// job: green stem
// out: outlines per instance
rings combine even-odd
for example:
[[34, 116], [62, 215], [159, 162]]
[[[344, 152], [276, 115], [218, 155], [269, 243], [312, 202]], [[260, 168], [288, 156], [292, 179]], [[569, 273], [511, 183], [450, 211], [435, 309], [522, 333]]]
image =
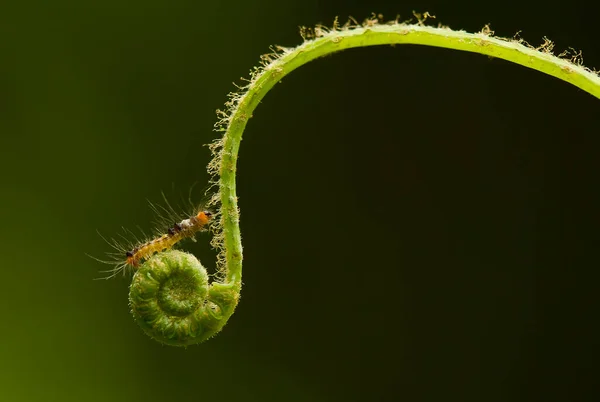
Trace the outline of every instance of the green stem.
[[254, 70], [249, 83], [241, 94], [233, 94], [221, 121], [217, 123], [217, 128], [225, 132], [223, 138], [216, 141], [213, 145], [214, 158], [209, 168], [219, 186], [219, 193], [213, 199], [216, 205], [220, 199], [222, 216], [220, 222], [224, 236], [218, 236], [216, 244], [225, 250], [224, 261], [228, 280], [237, 282], [241, 279], [242, 259], [242, 249], [237, 200], [235, 174], [239, 148], [245, 126], [258, 104], [274, 85], [293, 70], [317, 58], [350, 48], [381, 45], [414, 44], [446, 48], [477, 53], [502, 59], [540, 71], [570, 83], [600, 99], [600, 76], [578, 64], [578, 55], [573, 56], [573, 61], [555, 56], [551, 53], [552, 43], [546, 40], [538, 49], [525, 45], [519, 40], [509, 40], [490, 36], [488, 28], [479, 33], [469, 33], [443, 28], [438, 28], [421, 25], [393, 24], [384, 25], [368, 20], [363, 26], [329, 31], [319, 27], [315, 31], [318, 38], [308, 41], [293, 49], [281, 49], [280, 53], [263, 56], [264, 66]]
[[[570, 83], [600, 99], [600, 77], [580, 64], [580, 55], [572, 54], [570, 59], [554, 56], [551, 52], [553, 44], [547, 40], [538, 48], [534, 48], [519, 40], [494, 37], [486, 26], [480, 33], [469, 33], [424, 25], [421, 16], [417, 15], [420, 23], [411, 25], [395, 23], [379, 24], [377, 19], [366, 20], [361, 26], [327, 29], [319, 26], [310, 32], [313, 37], [294, 49], [277, 48], [274, 53], [263, 56], [262, 67], [254, 69], [248, 84], [238, 93], [232, 94], [226, 112], [219, 112], [222, 118], [216, 125], [217, 131], [223, 131], [225, 135], [210, 146], [214, 157], [208, 168], [213, 177], [212, 183], [219, 186], [211, 201], [217, 212], [213, 227], [213, 244], [219, 251], [217, 264], [223, 282], [215, 282], [203, 291], [207, 299], [195, 302], [206, 307], [195, 315], [198, 320], [184, 321], [178, 316], [168, 319], [169, 326], [159, 328], [158, 340], [169, 344], [184, 345], [200, 342], [219, 331], [232, 314], [239, 298], [242, 272], [242, 248], [237, 200], [235, 175], [238, 152], [244, 129], [255, 108], [274, 85], [293, 70], [317, 58], [350, 48], [382, 45], [417, 44], [473, 52], [506, 60], [550, 75]], [[150, 295], [160, 291], [155, 267], [137, 271], [151, 278], [142, 291], [135, 293], [136, 297], [147, 301], [137, 310], [140, 314], [150, 311], [149, 315], [137, 319], [151, 337], [155, 323], [167, 323], [152, 310], [155, 302], [148, 302]], [[187, 311], [189, 304], [180, 305], [174, 302], [162, 304], [175, 307], [174, 312]], [[178, 301], [188, 289], [184, 288], [170, 298]], [[155, 257], [153, 264], [162, 264], [160, 257]], [[179, 333], [184, 334], [185, 339], [178, 340]], [[206, 328], [203, 334], [198, 328]], [[173, 255], [178, 258], [188, 258], [178, 255]]]

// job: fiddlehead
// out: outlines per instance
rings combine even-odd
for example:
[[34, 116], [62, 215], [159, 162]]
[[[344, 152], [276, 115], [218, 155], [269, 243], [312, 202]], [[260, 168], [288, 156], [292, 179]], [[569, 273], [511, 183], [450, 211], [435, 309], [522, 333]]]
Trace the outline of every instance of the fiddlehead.
[[145, 262], [135, 274], [130, 289], [130, 303], [132, 312], [140, 327], [151, 337], [163, 343], [175, 346], [185, 346], [201, 342], [219, 332], [233, 312], [239, 298], [239, 287], [235, 283], [225, 284], [215, 282], [209, 285], [207, 271], [193, 255], [175, 250], [169, 250], [155, 255]]
[[[231, 94], [226, 111], [219, 111], [220, 117], [215, 129], [225, 134], [212, 144], [213, 159], [207, 168], [217, 189], [209, 204], [217, 211], [211, 225], [214, 235], [212, 244], [219, 251], [217, 264], [220, 280], [210, 285], [200, 266], [191, 256], [171, 251], [151, 257], [136, 273], [131, 287], [130, 298], [133, 312], [144, 330], [159, 341], [173, 345], [186, 345], [201, 342], [219, 331], [233, 312], [239, 298], [242, 269], [242, 249], [235, 179], [237, 158], [243, 131], [256, 106], [274, 85], [293, 70], [315, 59], [344, 49], [380, 45], [417, 44], [478, 53], [506, 60], [551, 75], [574, 85], [600, 99], [600, 77], [594, 72], [582, 66], [579, 54], [562, 54], [558, 56], [552, 54], [552, 43], [545, 39], [543, 44], [536, 48], [519, 39], [496, 38], [487, 26], [478, 33], [454, 31], [446, 27], [431, 27], [424, 24], [429, 14], [415, 14], [418, 21], [415, 25], [395, 22], [383, 23], [376, 17], [368, 19], [362, 24], [347, 24], [341, 27], [335, 22], [331, 29], [319, 26], [301, 31], [305, 42], [292, 50], [276, 46], [271, 54], [263, 56], [261, 66], [252, 70], [248, 84], [242, 87], [240, 92]], [[199, 290], [201, 296], [193, 295], [192, 289]], [[185, 279], [171, 279], [171, 273]], [[172, 311], [164, 317], [161, 309]], [[165, 289], [179, 289], [172, 294]], [[192, 296], [190, 301], [183, 300], [186, 295]], [[170, 264], [182, 264], [172, 269]]]

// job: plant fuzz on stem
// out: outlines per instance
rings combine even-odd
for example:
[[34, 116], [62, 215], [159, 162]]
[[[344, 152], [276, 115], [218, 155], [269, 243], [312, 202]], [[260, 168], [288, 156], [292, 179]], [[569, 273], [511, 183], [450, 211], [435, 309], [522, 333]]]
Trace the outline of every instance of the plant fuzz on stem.
[[214, 156], [207, 169], [212, 176], [211, 184], [217, 188], [209, 203], [215, 211], [211, 228], [214, 235], [211, 243], [218, 251], [217, 267], [222, 274], [221, 279], [210, 284], [200, 263], [191, 255], [172, 250], [156, 254], [143, 263], [135, 274], [130, 288], [130, 304], [136, 320], [148, 335], [165, 344], [183, 346], [200, 342], [220, 331], [234, 311], [240, 296], [242, 272], [242, 248], [235, 178], [238, 153], [243, 131], [258, 104], [274, 85], [293, 70], [315, 59], [346, 49], [382, 45], [417, 44], [473, 52], [506, 60], [550, 75], [572, 84], [600, 99], [600, 79], [596, 73], [582, 66], [580, 53], [571, 51], [554, 56], [552, 43], [545, 38], [542, 46], [533, 47], [521, 39], [495, 37], [488, 25], [477, 33], [459, 32], [443, 26], [433, 27], [425, 24], [433, 16], [425, 14], [415, 14], [416, 23], [382, 22], [381, 16], [374, 16], [359, 24], [352, 19], [341, 27], [335, 20], [332, 28], [321, 26], [302, 30], [303, 43], [295, 48], [274, 47], [271, 53], [261, 57], [261, 66], [253, 69], [247, 82], [238, 92], [230, 94], [225, 111], [218, 111], [220, 117], [215, 129], [224, 135], [209, 146]]

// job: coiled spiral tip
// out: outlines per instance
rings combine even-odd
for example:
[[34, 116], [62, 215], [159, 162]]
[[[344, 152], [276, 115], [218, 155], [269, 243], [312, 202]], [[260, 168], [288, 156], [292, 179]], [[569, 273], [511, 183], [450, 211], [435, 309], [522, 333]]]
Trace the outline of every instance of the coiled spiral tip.
[[135, 273], [130, 287], [129, 298], [132, 313], [136, 321], [147, 335], [162, 343], [175, 346], [185, 346], [202, 342], [219, 332], [232, 314], [239, 299], [239, 285], [215, 282], [209, 284], [207, 271], [194, 255], [180, 251], [170, 250], [156, 254], [147, 260]]

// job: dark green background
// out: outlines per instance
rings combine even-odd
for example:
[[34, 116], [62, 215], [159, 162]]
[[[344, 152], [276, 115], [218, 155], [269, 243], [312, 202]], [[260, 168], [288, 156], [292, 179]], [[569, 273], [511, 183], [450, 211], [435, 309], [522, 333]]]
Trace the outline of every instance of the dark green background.
[[[145, 1], [57, 1], [2, 4], [0, 12], [0, 146], [1, 192], [0, 401], [555, 401], [597, 400], [599, 367], [598, 289], [600, 101], [569, 85], [527, 69], [477, 55], [413, 46], [382, 47], [349, 51], [314, 62], [289, 75], [264, 100], [249, 123], [240, 152], [238, 183], [245, 251], [244, 286], [238, 310], [220, 335], [204, 344], [184, 349], [162, 346], [144, 335], [130, 316], [127, 303], [128, 280], [92, 281], [103, 267], [84, 254], [101, 256], [108, 248], [95, 232], [114, 235], [123, 227], [149, 229], [152, 216], [145, 199], [159, 200], [161, 191], [184, 195], [195, 182], [204, 187], [213, 124], [227, 94], [273, 44], [299, 45], [298, 25], [330, 24], [335, 15], [363, 18], [375, 11], [390, 17], [426, 9], [454, 28], [475, 31], [489, 22], [501, 37], [516, 33], [536, 45], [544, 34], [556, 41], [559, 51], [571, 46], [584, 50], [586, 66], [600, 68], [596, 12], [575, 2], [527, 4], [516, 1], [489, 3], [478, 2], [272, 1], [255, 2]], [[205, 234], [193, 249], [210, 268], [214, 259]]]

